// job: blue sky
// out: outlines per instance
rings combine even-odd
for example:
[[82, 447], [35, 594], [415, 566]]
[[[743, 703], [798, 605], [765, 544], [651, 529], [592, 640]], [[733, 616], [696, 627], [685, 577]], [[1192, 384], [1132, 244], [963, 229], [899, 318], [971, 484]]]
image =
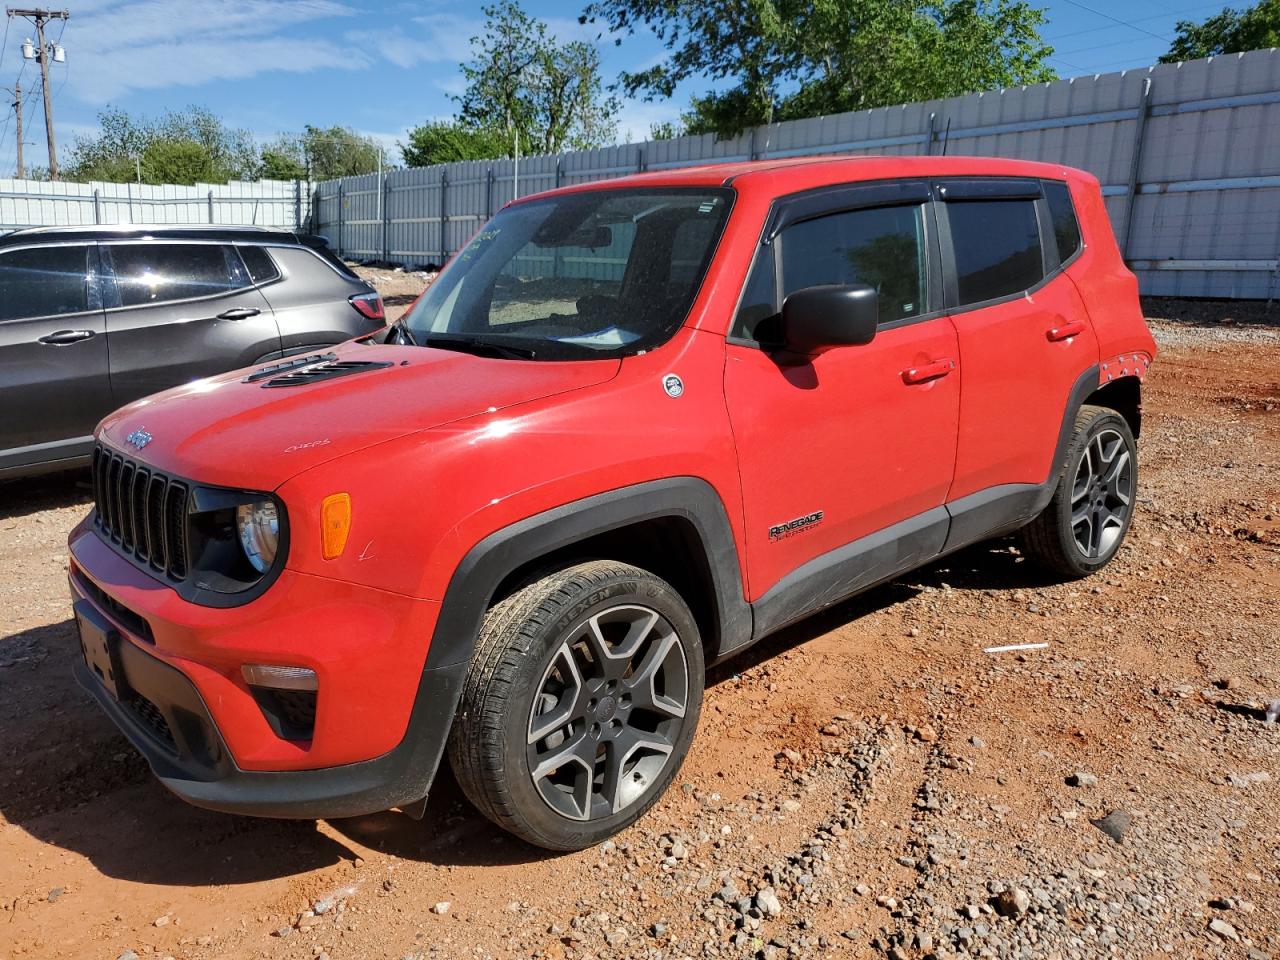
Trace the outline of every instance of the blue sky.
[[[468, 58], [468, 40], [481, 28], [480, 2], [339, 0], [66, 0], [70, 22], [52, 25], [50, 39], [60, 38], [68, 59], [51, 70], [55, 124], [63, 156], [76, 134], [94, 130], [96, 113], [108, 104], [146, 115], [197, 103], [263, 138], [301, 130], [305, 124], [349, 126], [383, 140], [391, 152], [407, 127], [452, 113], [451, 95], [461, 88], [459, 62]], [[1049, 16], [1042, 35], [1056, 48], [1051, 62], [1061, 76], [1086, 75], [1148, 65], [1167, 49], [1177, 19], [1204, 19], [1225, 5], [1181, 0], [1039, 0]], [[9, 87], [20, 77], [24, 93], [28, 165], [47, 162], [37, 66], [21, 59], [20, 44], [31, 31], [25, 20], [9, 20], [0, 57], [0, 87]], [[645, 140], [651, 122], [676, 118], [702, 84], [691, 82], [666, 102], [626, 101], [619, 119], [619, 139]], [[653, 63], [664, 51], [653, 35], [636, 34], [615, 45], [609, 36], [599, 41], [606, 77]], [[577, 24], [580, 3], [525, 0], [526, 9], [547, 22], [557, 37], [596, 40], [598, 29]], [[16, 149], [12, 110], [0, 117], [0, 176], [12, 176]]]

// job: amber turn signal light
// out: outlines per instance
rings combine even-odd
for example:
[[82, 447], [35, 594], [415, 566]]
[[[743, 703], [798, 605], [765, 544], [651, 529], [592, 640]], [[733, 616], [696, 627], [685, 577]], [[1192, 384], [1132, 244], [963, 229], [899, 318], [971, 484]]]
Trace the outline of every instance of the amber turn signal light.
[[325, 497], [321, 506], [321, 520], [322, 554], [324, 559], [328, 560], [338, 558], [345, 549], [350, 529], [352, 516], [351, 499], [348, 493], [337, 493]]

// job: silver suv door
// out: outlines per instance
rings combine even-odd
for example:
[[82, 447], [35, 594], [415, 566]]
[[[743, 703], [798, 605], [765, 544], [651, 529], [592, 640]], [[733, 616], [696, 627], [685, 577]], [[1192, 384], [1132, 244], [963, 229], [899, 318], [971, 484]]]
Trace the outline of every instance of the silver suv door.
[[279, 332], [269, 303], [255, 287], [233, 246], [214, 242], [146, 240], [101, 243], [100, 248], [108, 277], [106, 323], [110, 349], [111, 388], [116, 405], [193, 380], [245, 366], [280, 350]]
[[97, 271], [97, 251], [90, 243], [7, 247], [0, 251], [0, 474], [26, 465], [61, 460], [90, 453], [91, 433], [97, 421], [112, 409], [108, 377], [108, 356]]

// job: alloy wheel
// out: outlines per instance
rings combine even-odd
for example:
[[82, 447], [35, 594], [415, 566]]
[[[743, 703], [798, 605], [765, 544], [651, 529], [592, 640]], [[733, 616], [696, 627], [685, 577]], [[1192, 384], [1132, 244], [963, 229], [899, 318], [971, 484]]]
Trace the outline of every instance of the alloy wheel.
[[553, 653], [533, 699], [527, 731], [527, 761], [532, 780], [542, 799], [559, 814], [572, 820], [594, 820], [620, 812], [643, 796], [660, 777], [678, 741], [689, 703], [688, 667], [682, 643], [670, 623], [652, 608], [627, 603], [593, 614], [570, 631]]
[[1125, 439], [1115, 430], [1105, 429], [1098, 432], [1089, 442], [1078, 464], [1072, 486], [1071, 501], [1071, 529], [1076, 545], [1084, 557], [1091, 560], [1104, 556], [1114, 549], [1124, 532], [1131, 512], [1134, 489], [1133, 457]]

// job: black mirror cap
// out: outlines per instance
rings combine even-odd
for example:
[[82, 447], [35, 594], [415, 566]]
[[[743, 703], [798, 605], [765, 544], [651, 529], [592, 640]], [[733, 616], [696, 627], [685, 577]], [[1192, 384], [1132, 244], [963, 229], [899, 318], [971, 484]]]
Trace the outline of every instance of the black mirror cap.
[[786, 297], [782, 311], [783, 335], [787, 351], [814, 357], [832, 347], [867, 344], [875, 337], [879, 318], [877, 290], [866, 284], [812, 286], [799, 290]]

